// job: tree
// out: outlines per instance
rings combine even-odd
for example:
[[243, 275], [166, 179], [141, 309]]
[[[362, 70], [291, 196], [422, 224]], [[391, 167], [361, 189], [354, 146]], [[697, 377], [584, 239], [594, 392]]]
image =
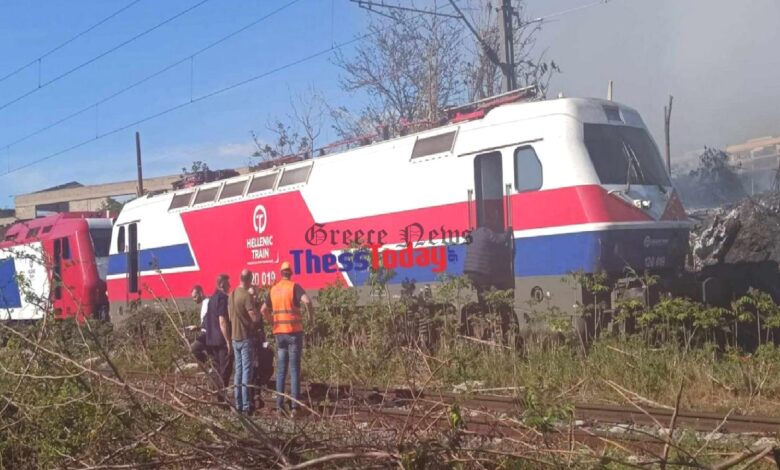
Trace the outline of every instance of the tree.
[[[515, 71], [518, 87], [538, 86], [541, 96], [545, 96], [552, 75], [561, 71], [555, 61], [546, 61], [544, 53], [537, 54], [536, 45], [537, 36], [542, 27], [542, 22], [530, 19], [527, 14], [527, 6], [524, 1], [514, 3], [514, 53]], [[501, 71], [499, 66], [491, 60], [485, 49], [477, 38], [470, 34], [468, 43], [467, 59], [463, 72], [465, 84], [470, 102], [498, 94], [501, 89]], [[495, 51], [499, 50], [500, 38], [498, 9], [489, 1], [481, 0], [473, 3], [477, 3], [478, 14], [473, 20], [482, 39]]]
[[125, 203], [120, 202], [113, 198], [107, 197], [101, 204], [97, 211], [102, 212], [107, 212], [114, 213], [118, 214], [122, 209]]
[[[349, 53], [337, 51], [333, 61], [342, 71], [341, 88], [350, 93], [363, 93], [367, 102], [361, 109], [353, 109], [328, 103], [313, 89], [291, 101], [291, 114], [272, 120], [265, 127], [275, 137], [269, 142], [263, 141], [252, 131], [257, 150], [253, 155], [267, 161], [290, 155], [311, 156], [316, 152], [315, 140], [319, 137], [324, 116], [330, 118], [332, 128], [345, 143], [362, 142], [418, 130], [442, 122], [443, 110], [451, 106], [496, 95], [500, 92], [501, 71], [482, 43], [497, 52], [500, 40], [498, 11], [489, 0], [462, 0], [468, 4], [464, 11], [476, 12], [468, 21], [477, 28], [483, 41], [478, 40], [459, 18], [383, 7], [380, 15], [371, 15], [366, 37]], [[552, 74], [560, 71], [557, 65], [536, 52], [536, 38], [542, 22], [527, 20], [524, 0], [515, 1], [513, 20], [515, 24], [514, 44], [517, 84], [521, 87], [536, 85], [543, 97]]]
[[195, 174], [202, 173], [206, 173], [210, 171], [210, 169], [207, 163], [202, 161], [193, 161], [189, 170], [185, 167], [182, 168], [182, 172], [181, 176], [184, 177]]
[[386, 124], [395, 132], [399, 131], [403, 123], [425, 120], [435, 122], [441, 109], [462, 97], [462, 88], [457, 71], [463, 68], [461, 49], [463, 45], [462, 25], [450, 19], [434, 15], [421, 15], [399, 10], [391, 10], [380, 19], [372, 18], [368, 28], [370, 36], [360, 43], [350, 57], [340, 52], [336, 54], [335, 63], [345, 72], [341, 82], [342, 89], [349, 92], [366, 92], [370, 102], [361, 114], [377, 125]]
[[[395, 9], [382, 10], [382, 15], [372, 17], [369, 26], [369, 36], [357, 46], [353, 54], [336, 53], [335, 63], [344, 71], [341, 88], [349, 92], [365, 92], [370, 104], [360, 112], [358, 118], [352, 118], [335, 126], [342, 136], [355, 136], [354, 131], [366, 132], [368, 127], [388, 126], [395, 135], [409, 123], [421, 121], [436, 123], [441, 117], [441, 110], [466, 100], [471, 101], [495, 95], [500, 91], [501, 71], [482, 43], [486, 44], [494, 51], [498, 51], [500, 39], [497, 9], [487, 0], [472, 0], [469, 5], [477, 7], [478, 15], [468, 20], [476, 26], [482, 41], [474, 36], [459, 19]], [[536, 37], [541, 28], [541, 22], [527, 20], [524, 2], [515, 5], [515, 24], [514, 45], [517, 82], [520, 87], [536, 85], [543, 97], [552, 74], [561, 71], [555, 62], [547, 62], [542, 55], [536, 55]], [[341, 107], [331, 116], [344, 121], [348, 113]]]
[[306, 157], [311, 157], [315, 148], [315, 144], [322, 131], [323, 122], [326, 106], [319, 93], [312, 85], [307, 91], [290, 100], [290, 111], [284, 119], [276, 118], [268, 122], [265, 128], [275, 136], [273, 142], [262, 142], [254, 131], [250, 132], [257, 149], [252, 155], [264, 161], [274, 160], [284, 156], [299, 155]]

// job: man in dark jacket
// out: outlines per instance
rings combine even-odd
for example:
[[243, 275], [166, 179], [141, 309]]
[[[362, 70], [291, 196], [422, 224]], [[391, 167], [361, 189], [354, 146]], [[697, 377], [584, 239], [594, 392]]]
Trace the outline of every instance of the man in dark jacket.
[[[223, 273], [217, 277], [217, 288], [214, 294], [209, 298], [207, 310], [204, 320], [206, 349], [208, 354], [212, 359], [222, 382], [221, 387], [228, 387], [232, 363], [232, 354], [229, 319], [228, 314], [228, 292], [230, 288], [229, 276]], [[218, 393], [218, 399], [224, 402], [224, 394], [222, 389]]]

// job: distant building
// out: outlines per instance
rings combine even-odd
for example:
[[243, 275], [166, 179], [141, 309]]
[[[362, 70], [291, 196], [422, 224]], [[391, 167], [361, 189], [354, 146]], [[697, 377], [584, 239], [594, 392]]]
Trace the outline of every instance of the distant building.
[[730, 155], [729, 159], [729, 163], [733, 166], [744, 171], [755, 170], [776, 170], [780, 164], [780, 137], [762, 137], [751, 139], [743, 143], [729, 146], [724, 150]]

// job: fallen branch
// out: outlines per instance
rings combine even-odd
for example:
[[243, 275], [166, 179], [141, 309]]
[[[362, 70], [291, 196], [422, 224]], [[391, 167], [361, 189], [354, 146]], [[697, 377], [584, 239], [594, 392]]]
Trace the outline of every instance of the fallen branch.
[[400, 457], [396, 454], [385, 452], [368, 452], [364, 453], [341, 453], [328, 455], [310, 460], [303, 463], [291, 466], [285, 467], [285, 470], [298, 470], [315, 466], [330, 462], [341, 460], [366, 459], [381, 459], [400, 460]]

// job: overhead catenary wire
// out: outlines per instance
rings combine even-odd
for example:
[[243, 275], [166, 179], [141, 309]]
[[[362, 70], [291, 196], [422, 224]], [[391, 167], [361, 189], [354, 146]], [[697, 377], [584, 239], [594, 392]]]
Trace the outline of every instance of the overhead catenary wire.
[[114, 18], [133, 6], [142, 1], [143, 0], [135, 0], [110, 14], [91, 26], [75, 35], [27, 63], [8, 73], [0, 78], [0, 82], [2, 82], [37, 63], [38, 65], [45, 58], [49, 56], [68, 45], [74, 41]]
[[292, 0], [236, 30], [214, 41], [192, 53], [108, 95], [103, 98], [88, 105], [17, 139], [0, 146], [0, 148], [8, 148], [30, 139], [88, 111], [95, 109], [101, 105], [181, 65], [190, 62], [190, 100], [193, 100], [193, 92], [194, 58], [203, 53], [263, 22], [302, 0]]
[[564, 15], [586, 9], [597, 6], [608, 4], [612, 0], [598, 0], [590, 3], [574, 7], [564, 10], [548, 14], [542, 17], [538, 17], [533, 19], [528, 23], [543, 22], [551, 18]]
[[0, 175], [1, 178], [67, 153], [91, 143], [134, 127], [138, 125], [168, 114], [175, 111], [222, 94], [282, 71], [304, 63], [368, 38], [383, 31], [385, 27], [327, 47], [306, 56], [279, 66], [259, 74], [237, 82], [176, 105], [113, 129], [97, 136], [85, 140], [22, 165], [15, 167]]
[[224, 93], [300, 64], [322, 56], [368, 37], [375, 33], [370, 33], [329, 47], [304, 57], [280, 66], [249, 78], [211, 92], [193, 99], [168, 108], [94, 137], [90, 138], [66, 148], [22, 165], [15, 167], [4, 173], [0, 177], [8, 175], [43, 162], [69, 152], [90, 143], [131, 128], [143, 123], [154, 119], [191, 105]]
[[91, 64], [154, 31], [170, 23], [212, 0], [202, 0], [197, 3], [185, 9], [153, 26], [110, 48], [80, 64], [62, 73], [47, 81], [38, 84], [38, 87], [28, 91], [5, 103], [0, 106], [0, 111], [16, 103], [50, 85]]

